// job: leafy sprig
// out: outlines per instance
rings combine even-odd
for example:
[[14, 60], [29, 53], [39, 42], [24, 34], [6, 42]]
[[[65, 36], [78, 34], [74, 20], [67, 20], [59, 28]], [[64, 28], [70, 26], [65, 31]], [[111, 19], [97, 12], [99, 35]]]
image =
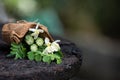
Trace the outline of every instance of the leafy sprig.
[[[15, 61], [17, 59], [22, 59], [27, 58], [32, 61], [34, 60], [38, 62], [39, 61], [41, 61], [49, 63], [49, 64], [53, 61], [54, 61], [58, 64], [59, 64], [63, 61], [60, 59], [64, 56], [63, 55], [61, 51], [54, 52], [53, 54], [49, 54], [43, 53], [41, 52], [47, 47], [44, 45], [40, 46], [39, 45], [38, 50], [34, 50], [36, 51], [32, 50], [28, 52], [27, 53], [27, 49], [26, 46], [21, 43], [17, 44], [18, 43], [11, 43], [11, 47], [10, 50], [11, 48], [10, 54], [7, 55], [7, 57], [14, 57]], [[33, 46], [32, 44], [31, 46]]]
[[22, 43], [19, 44], [15, 43], [11, 43], [11, 47], [10, 50], [11, 48], [10, 54], [7, 55], [7, 57], [16, 57], [13, 59], [17, 60], [15, 59], [22, 59], [26, 57], [26, 49]]
[[55, 53], [58, 53], [56, 54], [48, 54], [40, 52], [41, 51], [37, 51], [35, 52], [31, 51], [27, 53], [29, 55], [27, 55], [29, 60], [41, 61], [45, 62], [50, 63], [53, 61], [54, 61], [58, 64], [59, 64], [63, 61], [61, 59], [62, 55], [61, 57], [61, 52], [60, 51]]

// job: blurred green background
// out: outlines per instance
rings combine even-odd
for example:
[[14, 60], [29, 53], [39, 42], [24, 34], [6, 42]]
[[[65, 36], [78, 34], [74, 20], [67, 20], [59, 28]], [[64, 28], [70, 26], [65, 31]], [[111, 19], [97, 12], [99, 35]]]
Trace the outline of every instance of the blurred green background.
[[21, 20], [34, 21], [39, 22], [44, 25], [47, 26], [51, 34], [63, 37], [74, 42], [81, 49], [83, 56], [83, 63], [78, 75], [77, 75], [72, 79], [70, 80], [88, 80], [92, 79], [99, 80], [115, 80], [115, 79], [119, 80], [120, 78], [120, 28], [119, 30], [120, 24], [120, 7], [119, 5], [120, 1], [118, 0], [0, 0], [0, 21], [1, 23], [10, 22], [14, 22], [17, 20]]

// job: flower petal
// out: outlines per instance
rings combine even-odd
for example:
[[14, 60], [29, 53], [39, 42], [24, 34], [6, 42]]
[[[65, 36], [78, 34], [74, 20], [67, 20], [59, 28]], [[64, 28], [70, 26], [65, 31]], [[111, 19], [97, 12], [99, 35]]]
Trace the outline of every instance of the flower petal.
[[56, 40], [53, 42], [57, 42], [55, 43], [60, 42], [60, 40]]
[[29, 31], [35, 32], [35, 29], [31, 28], [29, 28]]
[[54, 42], [50, 45], [56, 48], [57, 50], [57, 52], [60, 48], [59, 44], [55, 42]]
[[39, 25], [39, 24], [38, 22], [35, 29], [38, 29]]
[[45, 37], [45, 43], [47, 46], [51, 46], [49, 45], [51, 44], [49, 38], [47, 37]]

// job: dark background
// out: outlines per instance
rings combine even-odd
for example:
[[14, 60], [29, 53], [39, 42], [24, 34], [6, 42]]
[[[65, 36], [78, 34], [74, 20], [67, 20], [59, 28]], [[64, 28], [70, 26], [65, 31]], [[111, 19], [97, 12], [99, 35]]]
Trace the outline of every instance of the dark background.
[[60, 36], [72, 41], [81, 49], [81, 53], [83, 54], [83, 62], [80, 70], [78, 75], [76, 75], [72, 80], [119, 80], [120, 78], [120, 49], [120, 28], [119, 30], [120, 24], [120, 7], [119, 5], [120, 1], [118, 0], [0, 0], [0, 23], [13, 22], [17, 20], [21, 20], [22, 19], [30, 21], [36, 21], [41, 23], [47, 26], [50, 32], [54, 35]]

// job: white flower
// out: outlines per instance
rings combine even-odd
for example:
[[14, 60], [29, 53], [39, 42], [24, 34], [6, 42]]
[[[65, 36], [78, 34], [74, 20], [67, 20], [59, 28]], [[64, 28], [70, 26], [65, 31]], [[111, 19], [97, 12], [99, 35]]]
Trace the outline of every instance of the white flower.
[[43, 52], [44, 53], [53, 53], [54, 52], [51, 46], [48, 46], [48, 48], [47, 46]]
[[37, 24], [35, 29], [33, 28], [31, 28], [28, 30], [34, 32], [30, 35], [35, 37], [33, 38], [36, 39], [37, 39], [39, 35], [39, 33], [43, 33], [44, 31], [42, 29], [38, 29], [39, 25], [39, 23]]
[[51, 46], [53, 50], [53, 51], [57, 51], [60, 50], [60, 47], [58, 43], [54, 42], [51, 44]]
[[59, 40], [57, 40], [51, 43], [50, 42], [49, 38], [46, 37], [45, 39], [45, 43], [47, 46], [43, 52], [44, 53], [52, 53], [60, 50], [60, 47], [58, 43], [56, 43], [61, 41]]
[[49, 38], [45, 37], [45, 44], [48, 46], [52, 45], [51, 44]]

